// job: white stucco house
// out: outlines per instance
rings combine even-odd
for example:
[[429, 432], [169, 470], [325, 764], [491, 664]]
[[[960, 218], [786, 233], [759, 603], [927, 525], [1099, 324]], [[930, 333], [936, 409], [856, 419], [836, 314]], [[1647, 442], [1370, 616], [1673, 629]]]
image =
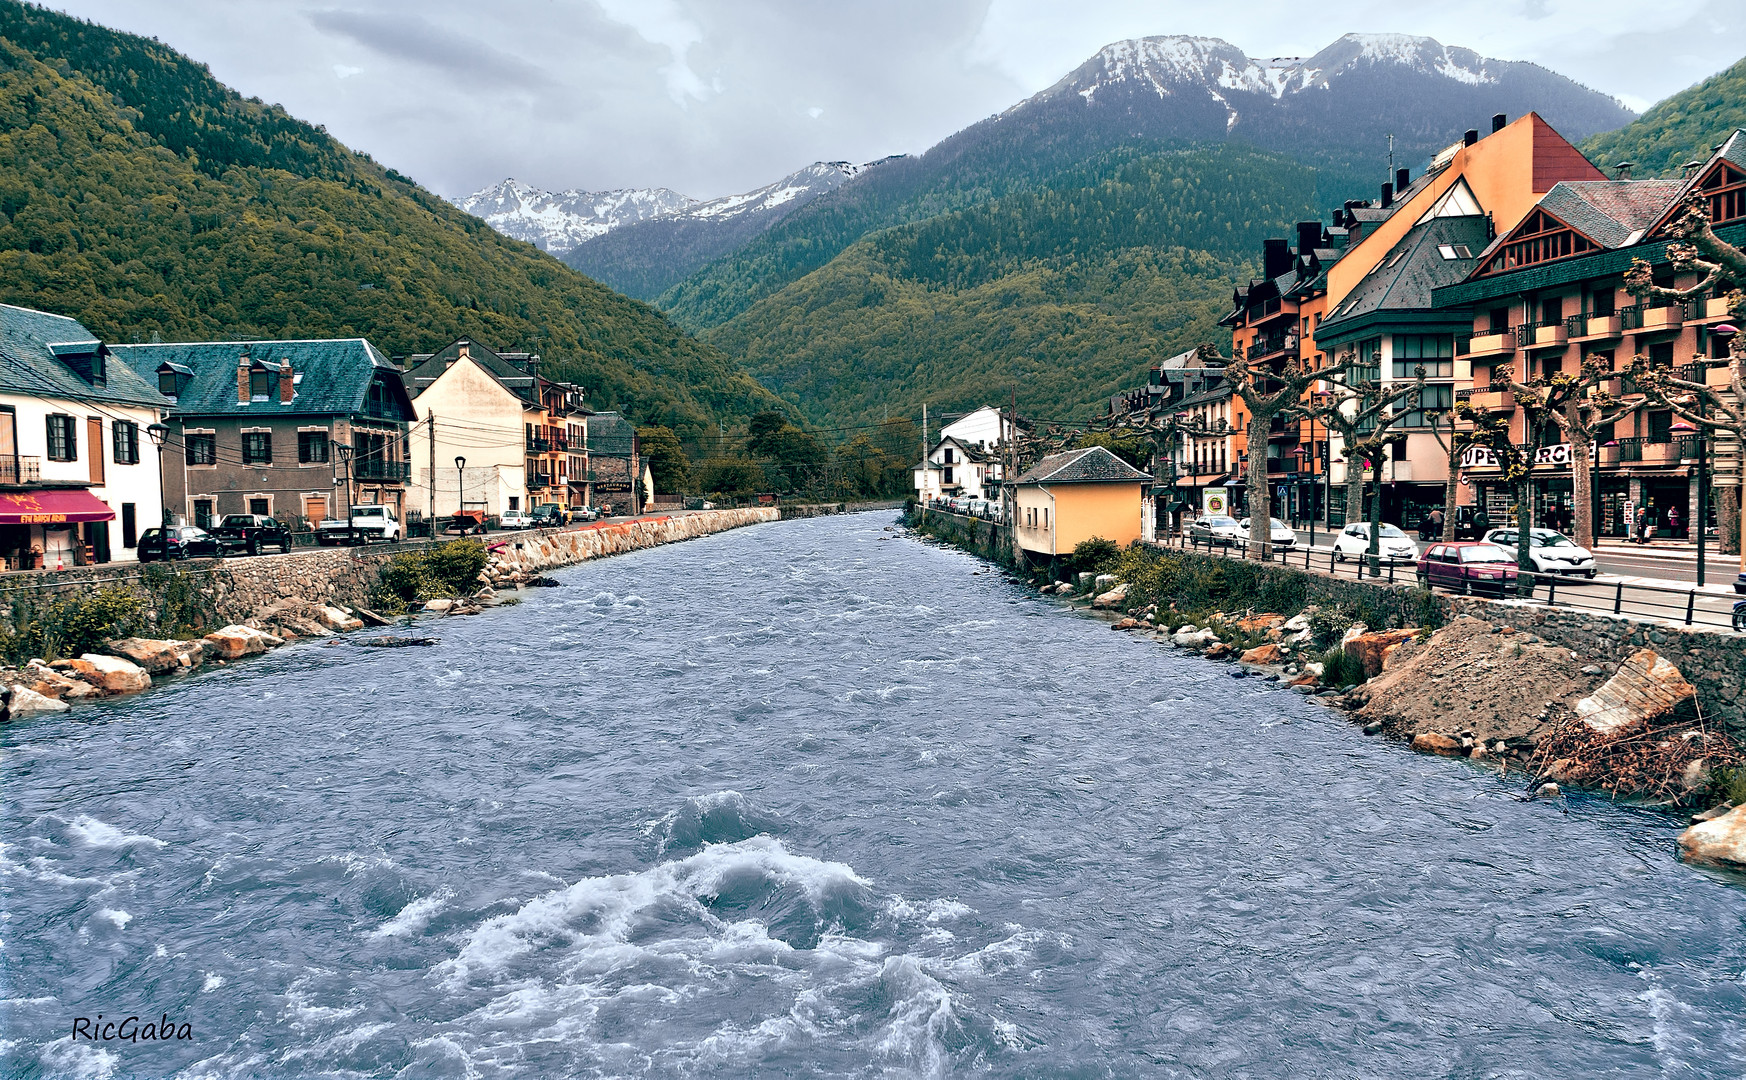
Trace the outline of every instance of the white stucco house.
[[928, 457], [914, 468], [915, 484], [919, 500], [958, 496], [987, 499], [999, 499], [999, 482], [1003, 474], [999, 449], [949, 435], [940, 439], [929, 453]]
[[150, 428], [160, 422], [172, 404], [127, 365], [113, 358], [105, 344], [74, 318], [9, 305], [0, 305], [0, 567], [6, 570], [65, 567], [136, 559], [139, 533], [162, 523], [159, 447], [150, 436]]

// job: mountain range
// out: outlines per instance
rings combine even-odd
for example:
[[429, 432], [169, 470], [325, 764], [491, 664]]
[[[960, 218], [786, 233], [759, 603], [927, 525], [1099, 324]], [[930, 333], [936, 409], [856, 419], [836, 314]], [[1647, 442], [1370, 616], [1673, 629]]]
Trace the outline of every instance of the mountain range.
[[666, 188], [548, 192], [510, 178], [455, 201], [455, 206], [480, 218], [506, 236], [530, 243], [557, 256], [618, 227], [665, 213], [684, 210], [698, 201]]

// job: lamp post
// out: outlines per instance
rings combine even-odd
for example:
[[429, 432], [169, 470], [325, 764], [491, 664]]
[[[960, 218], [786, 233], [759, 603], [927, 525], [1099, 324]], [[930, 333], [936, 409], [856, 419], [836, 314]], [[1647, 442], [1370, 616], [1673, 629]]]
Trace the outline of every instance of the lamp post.
[[155, 422], [147, 427], [147, 432], [158, 453], [157, 468], [160, 492], [160, 527], [166, 531], [171, 525], [171, 518], [165, 495], [165, 486], [163, 474], [162, 449], [170, 433], [169, 427], [161, 422]]
[[[343, 511], [336, 511], [336, 517], [346, 521], [350, 524], [351, 495], [349, 462], [353, 447], [349, 444], [341, 442], [333, 442], [332, 446], [345, 470], [344, 486], [345, 490], [345, 506]], [[340, 486], [342, 482], [340, 477], [336, 476], [333, 481], [336, 487]]]
[[[1703, 434], [1699, 426], [1682, 420], [1671, 425], [1671, 431], [1681, 438], [1690, 437], [1696, 439], [1696, 473], [1697, 497], [1694, 523], [1696, 530], [1696, 584], [1701, 587], [1705, 584], [1705, 551], [1704, 532], [1707, 516], [1705, 449]], [[1703, 417], [1704, 401], [1700, 394], [1698, 401], [1699, 416]]]
[[464, 512], [464, 471], [466, 459], [462, 456], [458, 456], [454, 459], [457, 470], [457, 501], [458, 513]]

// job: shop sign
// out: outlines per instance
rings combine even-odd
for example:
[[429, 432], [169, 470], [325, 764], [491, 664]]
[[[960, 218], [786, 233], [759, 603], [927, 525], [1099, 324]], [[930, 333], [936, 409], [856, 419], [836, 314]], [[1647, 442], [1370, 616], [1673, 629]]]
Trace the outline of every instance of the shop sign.
[[[1569, 467], [1573, 457], [1571, 445], [1567, 443], [1539, 447], [1535, 453], [1534, 466]], [[1460, 460], [1460, 468], [1499, 468], [1495, 452], [1483, 446], [1470, 446], [1463, 453]], [[1592, 462], [1596, 457], [1596, 447], [1591, 444], [1589, 457]]]
[[1224, 516], [1228, 514], [1229, 504], [1229, 497], [1227, 492], [1222, 489], [1207, 488], [1202, 491], [1202, 516]]

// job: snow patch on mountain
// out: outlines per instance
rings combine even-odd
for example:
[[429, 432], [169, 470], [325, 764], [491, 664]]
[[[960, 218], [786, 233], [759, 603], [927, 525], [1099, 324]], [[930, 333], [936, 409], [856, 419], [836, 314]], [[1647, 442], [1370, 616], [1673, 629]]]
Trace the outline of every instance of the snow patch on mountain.
[[479, 217], [506, 236], [529, 242], [552, 253], [561, 253], [606, 232], [630, 223], [696, 205], [698, 201], [665, 188], [548, 192], [510, 178], [454, 202], [460, 209]]
[[1471, 85], [1497, 82], [1487, 66], [1497, 64], [1467, 49], [1446, 47], [1429, 37], [1398, 34], [1347, 34], [1312, 57], [1252, 58], [1222, 38], [1167, 36], [1132, 39], [1109, 44], [1055, 85], [1010, 109], [1072, 93], [1091, 103], [1108, 88], [1138, 89], [1165, 98], [1185, 93], [1207, 93], [1226, 104], [1235, 124], [1235, 111], [1219, 91], [1251, 92], [1277, 99], [1328, 84], [1329, 80], [1359, 67], [1393, 65]]

